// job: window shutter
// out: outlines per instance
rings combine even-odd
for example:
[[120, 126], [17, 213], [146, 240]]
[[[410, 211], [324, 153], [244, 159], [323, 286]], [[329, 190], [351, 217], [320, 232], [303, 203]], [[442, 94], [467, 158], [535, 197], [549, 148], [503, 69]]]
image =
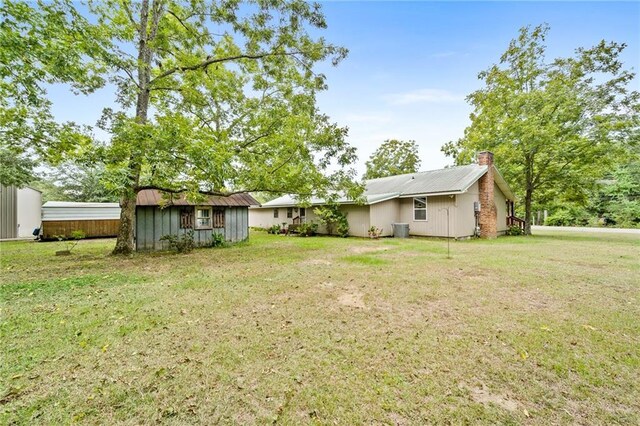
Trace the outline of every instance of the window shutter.
[[182, 210], [180, 216], [180, 228], [183, 229], [192, 229], [193, 227], [193, 215], [191, 211], [189, 210]]
[[225, 211], [223, 210], [213, 210], [213, 228], [224, 228], [225, 224]]

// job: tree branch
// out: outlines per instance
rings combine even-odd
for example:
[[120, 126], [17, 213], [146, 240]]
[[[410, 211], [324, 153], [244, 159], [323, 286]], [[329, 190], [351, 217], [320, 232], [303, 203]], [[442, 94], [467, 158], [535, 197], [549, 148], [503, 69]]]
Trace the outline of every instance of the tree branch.
[[[280, 194], [285, 193], [296, 195], [310, 196], [314, 194], [308, 193], [288, 192], [288, 190], [276, 189], [261, 187], [256, 187], [251, 189], [246, 189], [226, 192], [220, 191], [211, 191], [199, 190], [198, 192], [203, 195], [227, 197], [239, 194], [254, 192], [263, 192]], [[164, 187], [157, 185], [143, 185], [135, 187], [137, 192], [144, 190], [156, 190], [172, 194], [180, 194], [189, 192], [189, 190], [185, 188], [181, 189], [176, 189]]]
[[242, 59], [251, 59], [253, 60], [260, 59], [271, 56], [293, 56], [304, 53], [300, 51], [296, 51], [292, 52], [261, 53], [253, 55], [247, 54], [243, 54], [220, 58], [208, 58], [200, 63], [195, 65], [187, 66], [177, 66], [166, 71], [153, 78], [150, 82], [151, 85], [156, 81], [171, 75], [177, 72], [192, 71], [200, 69], [205, 69], [212, 64], [237, 60]]

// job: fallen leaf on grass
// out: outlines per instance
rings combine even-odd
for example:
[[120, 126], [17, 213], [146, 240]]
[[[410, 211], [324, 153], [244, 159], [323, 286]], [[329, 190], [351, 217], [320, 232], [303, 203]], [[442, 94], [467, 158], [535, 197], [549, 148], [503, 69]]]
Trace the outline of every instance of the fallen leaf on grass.
[[588, 330], [594, 331], [597, 330], [596, 328], [590, 325], [586, 324], [584, 324], [583, 327], [584, 328]]
[[528, 352], [525, 350], [524, 350], [520, 352], [520, 357], [523, 359], [521, 360], [526, 360], [529, 356]]

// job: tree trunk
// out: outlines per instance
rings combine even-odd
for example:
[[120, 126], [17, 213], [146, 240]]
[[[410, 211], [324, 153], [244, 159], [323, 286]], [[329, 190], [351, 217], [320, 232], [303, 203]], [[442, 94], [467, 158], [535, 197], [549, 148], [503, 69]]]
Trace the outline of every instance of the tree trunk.
[[525, 199], [525, 216], [524, 221], [525, 219], [525, 235], [531, 235], [532, 207], [532, 199], [533, 189], [528, 185], [526, 190]]
[[120, 202], [121, 211], [120, 218], [120, 225], [116, 245], [113, 251], [113, 254], [131, 254], [135, 248], [134, 243], [135, 215], [136, 203], [136, 198], [137, 194], [134, 193], [133, 196], [127, 195], [122, 196]]
[[[147, 30], [149, 21], [149, 0], [143, 0], [141, 4], [138, 49], [137, 87], [138, 86], [135, 123], [140, 124], [146, 124], [148, 120], [148, 111], [150, 100], [150, 89], [151, 67], [153, 53], [148, 43], [154, 36], [157, 29], [161, 9], [157, 8], [154, 3], [151, 16], [152, 26], [149, 34]], [[113, 254], [130, 254], [135, 250], [134, 241], [136, 203], [138, 188], [140, 182], [141, 162], [140, 156], [143, 153], [131, 152], [129, 159], [129, 174], [128, 186], [125, 190], [120, 202], [121, 211], [119, 232]]]

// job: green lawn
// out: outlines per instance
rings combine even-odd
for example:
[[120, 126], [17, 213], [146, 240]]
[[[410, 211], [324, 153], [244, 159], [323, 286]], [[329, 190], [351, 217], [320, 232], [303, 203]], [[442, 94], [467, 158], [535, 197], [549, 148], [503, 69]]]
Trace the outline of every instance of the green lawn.
[[201, 249], [187, 255], [139, 254], [127, 259], [109, 256], [114, 240], [82, 240], [71, 257], [54, 256], [61, 243], [1, 242], [0, 385], [0, 423], [171, 424], [372, 424], [476, 423], [495, 424], [640, 424], [640, 240], [634, 235], [547, 235], [452, 242], [452, 259], [446, 259], [446, 241], [429, 239], [383, 240], [282, 237], [253, 232], [250, 242], [223, 249]]

